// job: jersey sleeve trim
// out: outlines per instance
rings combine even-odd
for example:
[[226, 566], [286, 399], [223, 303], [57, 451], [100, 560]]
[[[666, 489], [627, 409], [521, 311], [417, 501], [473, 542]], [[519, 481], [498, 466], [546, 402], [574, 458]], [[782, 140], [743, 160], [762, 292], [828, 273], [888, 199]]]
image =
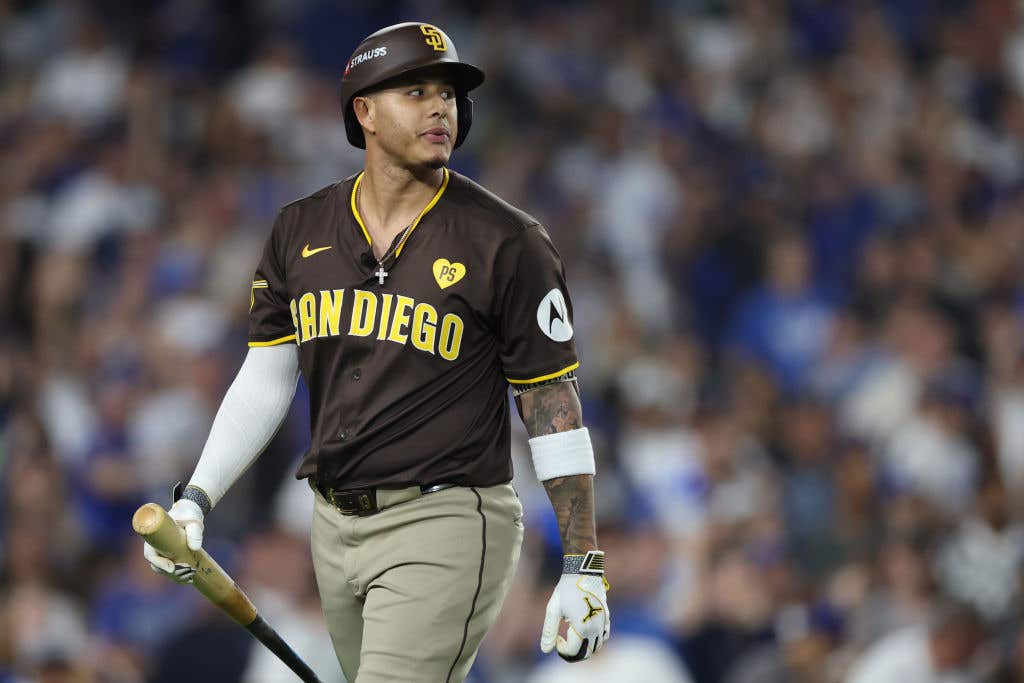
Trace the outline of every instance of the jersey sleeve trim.
[[506, 378], [507, 381], [512, 384], [527, 384], [544, 381], [578, 369], [580, 363], [578, 361], [566, 367], [551, 373], [528, 379], [518, 379]]
[[[424, 217], [438, 202], [448, 186], [450, 175], [448, 169], [443, 168], [443, 179], [441, 185], [431, 200], [413, 221], [408, 232], [398, 246], [395, 252], [396, 257], [400, 255], [405, 244], [419, 223]], [[357, 177], [353, 185], [350, 197], [350, 205], [353, 216], [360, 227], [368, 244], [372, 247], [372, 239], [367, 230], [358, 209], [356, 200], [357, 192], [365, 172], [361, 172]]]
[[250, 292], [250, 314], [254, 308], [255, 302], [255, 290], [269, 288], [269, 283], [265, 280], [254, 280], [251, 287]]
[[292, 342], [296, 341], [296, 336], [294, 333], [289, 335], [272, 340], [266, 341], [248, 341], [248, 347], [266, 347], [279, 345], [288, 342]]

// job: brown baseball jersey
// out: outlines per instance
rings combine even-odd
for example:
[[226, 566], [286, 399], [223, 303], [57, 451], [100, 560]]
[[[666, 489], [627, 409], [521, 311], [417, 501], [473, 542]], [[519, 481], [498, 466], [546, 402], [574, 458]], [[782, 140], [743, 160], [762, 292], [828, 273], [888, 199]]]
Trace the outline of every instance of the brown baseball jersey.
[[323, 484], [340, 488], [439, 483], [490, 486], [511, 480], [509, 384], [533, 384], [574, 370], [578, 366], [571, 322], [572, 313], [562, 263], [545, 229], [537, 221], [465, 177], [444, 168], [442, 184], [403, 241], [399, 234], [382, 271], [370, 254], [370, 237], [357, 210], [356, 197], [361, 173], [285, 206], [277, 217], [252, 283], [249, 346], [298, 344], [301, 370], [310, 391], [312, 446], [298, 469], [297, 478], [314, 476]]

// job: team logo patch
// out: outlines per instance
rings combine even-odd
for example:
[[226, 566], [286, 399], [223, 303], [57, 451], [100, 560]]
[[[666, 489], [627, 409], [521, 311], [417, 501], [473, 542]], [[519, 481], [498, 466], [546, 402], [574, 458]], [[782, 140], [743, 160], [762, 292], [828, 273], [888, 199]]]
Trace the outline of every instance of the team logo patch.
[[455, 284], [465, 277], [467, 272], [464, 264], [457, 262], [451, 262], [447, 259], [443, 258], [439, 258], [433, 262], [432, 271], [435, 279], [438, 285], [442, 290]]
[[574, 334], [568, 315], [568, 308], [562, 292], [555, 287], [542, 298], [537, 310], [537, 322], [542, 332], [548, 337], [557, 342], [564, 342], [570, 340]]
[[442, 52], [446, 50], [446, 43], [443, 35], [436, 27], [429, 25], [421, 25], [419, 30], [424, 34], [426, 44], [430, 46], [436, 51], [440, 51]]

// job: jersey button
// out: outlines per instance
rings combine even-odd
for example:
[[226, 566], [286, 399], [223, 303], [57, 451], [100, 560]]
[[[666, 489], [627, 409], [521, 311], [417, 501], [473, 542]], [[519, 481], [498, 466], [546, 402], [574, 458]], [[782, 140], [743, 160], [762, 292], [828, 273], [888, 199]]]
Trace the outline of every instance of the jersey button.
[[352, 373], [351, 377], [355, 381], [359, 381], [361, 378], [361, 370], [360, 368], [356, 368]]
[[339, 434], [339, 438], [342, 442], [347, 440], [349, 436], [350, 430], [346, 429]]

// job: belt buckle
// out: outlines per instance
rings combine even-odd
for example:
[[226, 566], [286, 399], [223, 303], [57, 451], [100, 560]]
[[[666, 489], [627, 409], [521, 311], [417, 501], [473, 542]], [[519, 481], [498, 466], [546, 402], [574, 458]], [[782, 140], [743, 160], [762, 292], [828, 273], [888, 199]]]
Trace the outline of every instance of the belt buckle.
[[372, 488], [355, 489], [339, 491], [329, 487], [328, 492], [329, 501], [343, 514], [361, 516], [371, 515], [378, 511], [375, 493]]

